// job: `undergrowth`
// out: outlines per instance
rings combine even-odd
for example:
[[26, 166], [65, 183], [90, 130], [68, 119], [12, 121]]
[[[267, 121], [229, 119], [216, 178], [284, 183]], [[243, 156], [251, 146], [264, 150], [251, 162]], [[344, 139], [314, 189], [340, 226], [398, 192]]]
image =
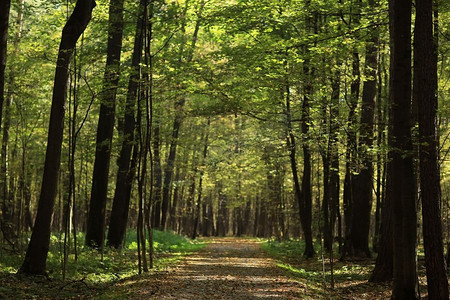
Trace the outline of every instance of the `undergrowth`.
[[354, 299], [367, 298], [382, 299], [389, 294], [389, 284], [372, 284], [367, 281], [374, 266], [374, 260], [372, 259], [354, 262], [350, 261], [339, 261], [338, 245], [334, 245], [333, 260], [333, 272], [334, 288], [331, 288], [331, 272], [330, 255], [324, 251], [322, 252], [319, 244], [315, 244], [316, 256], [308, 260], [302, 256], [304, 248], [304, 241], [292, 240], [280, 242], [270, 240], [262, 244], [262, 248], [272, 257], [276, 260], [279, 267], [285, 270], [289, 276], [312, 289], [318, 298], [328, 298], [347, 299], [347, 297]]
[[[0, 299], [45, 298], [53, 298], [89, 297], [102, 293], [115, 283], [138, 274], [138, 262], [136, 236], [136, 232], [130, 231], [127, 235], [122, 249], [118, 250], [105, 247], [102, 251], [94, 250], [84, 246], [84, 235], [80, 234], [77, 238], [78, 245], [78, 258], [76, 262], [73, 248], [70, 253], [67, 265], [66, 280], [62, 280], [63, 243], [61, 235], [52, 235], [50, 249], [47, 262], [48, 277], [29, 277], [16, 275], [24, 257], [25, 252], [10, 253], [6, 251], [0, 251]], [[153, 234], [155, 255], [154, 256], [154, 269], [158, 270], [173, 264], [189, 253], [202, 249], [206, 244], [200, 240], [193, 241], [187, 238], [173, 233], [154, 230]]]

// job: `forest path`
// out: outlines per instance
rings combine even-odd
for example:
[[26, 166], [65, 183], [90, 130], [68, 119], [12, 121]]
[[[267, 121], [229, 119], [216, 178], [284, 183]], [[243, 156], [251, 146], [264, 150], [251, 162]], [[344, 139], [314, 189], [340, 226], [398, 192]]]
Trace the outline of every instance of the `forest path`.
[[289, 278], [284, 271], [277, 267], [276, 262], [267, 256], [257, 241], [250, 239], [227, 238], [213, 239], [206, 248], [187, 257], [177, 266], [166, 272], [155, 274], [150, 282], [132, 297], [136, 299], [144, 298], [151, 299], [286, 299], [314, 299], [313, 294], [308, 293], [307, 287]]

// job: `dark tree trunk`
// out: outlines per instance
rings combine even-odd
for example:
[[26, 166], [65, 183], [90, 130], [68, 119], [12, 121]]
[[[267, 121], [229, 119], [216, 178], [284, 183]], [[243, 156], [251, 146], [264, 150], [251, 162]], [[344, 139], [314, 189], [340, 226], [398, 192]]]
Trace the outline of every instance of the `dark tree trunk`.
[[[329, 187], [329, 197], [330, 195], [329, 208], [330, 215], [329, 224], [329, 229], [328, 236], [330, 240], [329, 243], [329, 251], [332, 251], [335, 233], [334, 230], [339, 214], [340, 216], [339, 203], [340, 186], [339, 167], [338, 138], [339, 124], [338, 117], [339, 119], [339, 107], [340, 85], [340, 72], [335, 72], [332, 84], [331, 106], [330, 111], [330, 131], [329, 144], [328, 148], [330, 160]], [[340, 236], [339, 231], [338, 234]]]
[[[5, 239], [14, 244], [14, 204], [12, 194], [8, 189], [8, 165], [7, 160], [9, 156], [8, 152], [9, 148], [9, 133], [11, 125], [11, 109], [14, 87], [14, 75], [13, 63], [10, 68], [8, 94], [5, 101], [5, 75], [7, 52], [7, 39], [9, 19], [10, 0], [0, 2], [0, 8], [2, 12], [0, 16], [0, 126], [3, 130], [0, 157], [0, 201], [2, 209], [2, 216], [0, 221], [1, 230]], [[20, 37], [20, 30], [22, 15], [21, 11], [18, 16], [18, 28], [16, 32], [16, 37], [14, 43], [15, 53], [17, 56], [18, 41]]]
[[9, 0], [1, 0], [0, 3], [0, 127], [2, 123], [2, 117], [3, 105], [5, 97], [5, 76], [7, 56], [7, 43], [9, 20], [10, 7], [11, 1]]
[[222, 183], [220, 182], [219, 181], [216, 185], [218, 196], [218, 212], [216, 220], [216, 229], [215, 236], [225, 236], [227, 232], [227, 223], [226, 221], [228, 212], [226, 207], [227, 203], [226, 195], [223, 194], [222, 187]]
[[380, 235], [378, 250], [378, 255], [376, 261], [375, 267], [369, 279], [370, 282], [378, 282], [391, 281], [393, 277], [393, 208], [392, 189], [394, 188], [392, 178], [393, 166], [390, 159], [386, 166], [387, 171], [386, 192], [383, 203], [382, 209]]
[[202, 215], [201, 228], [199, 229], [202, 233], [203, 236], [210, 236], [209, 230], [210, 226], [209, 225], [208, 210], [208, 206], [209, 198], [207, 198], [208, 202], [207, 201], [203, 201], [202, 204]]
[[18, 273], [45, 275], [46, 269], [46, 261], [49, 248], [50, 238], [50, 227], [57, 190], [60, 165], [61, 150], [65, 109], [65, 105], [67, 94], [67, 84], [69, 76], [69, 67], [74, 48], [78, 39], [84, 31], [90, 21], [92, 11], [96, 4], [94, 0], [78, 0], [72, 14], [66, 24], [63, 30], [58, 55], [53, 92], [49, 129], [47, 147], [41, 191], [38, 206], [37, 214], [31, 238], [24, 261]]
[[[285, 100], [287, 124], [288, 135], [287, 138], [287, 145], [290, 159], [290, 163], [294, 185], [294, 194], [299, 206], [299, 213], [302, 226], [307, 247], [305, 250], [304, 255], [309, 258], [314, 255], [314, 251], [312, 247], [312, 234], [310, 231], [311, 226], [307, 227], [308, 219], [305, 203], [306, 199], [303, 190], [303, 194], [302, 192], [300, 180], [298, 174], [296, 156], [296, 140], [292, 130], [291, 113], [291, 99], [289, 82], [285, 87]], [[307, 157], [305, 158], [310, 162], [309, 148], [304, 141], [303, 151], [305, 156], [305, 146], [308, 150], [306, 152]], [[308, 180], [308, 175], [310, 181], [310, 174], [307, 173], [305, 178], [305, 169], [304, 170], [302, 185], [307, 185], [306, 181]], [[306, 122], [304, 119], [302, 125]], [[309, 241], [309, 233], [311, 238]], [[307, 101], [305, 96], [305, 102]], [[310, 170], [310, 164], [309, 166], [309, 172]], [[307, 168], [307, 166], [303, 167]]]
[[[207, 132], [204, 139], [204, 146], [203, 148], [201, 164], [202, 164], [200, 173], [199, 174], [199, 180], [197, 196], [197, 201], [194, 210], [194, 221], [193, 228], [192, 239], [195, 239], [197, 235], [197, 229], [199, 222], [200, 214], [200, 210], [202, 203], [202, 187], [204, 171], [203, 165], [205, 164], [206, 156], [207, 158], [208, 148], [208, 140], [209, 132]], [[207, 123], [206, 127], [206, 131], [210, 130], [209, 129], [210, 123], [210, 119], [209, 117]]]
[[13, 96], [9, 95], [6, 100], [4, 104], [4, 114], [2, 132], [3, 130], [0, 157], [0, 198], [2, 210], [1, 229], [4, 236], [8, 241], [13, 242], [14, 238], [14, 204], [11, 200], [8, 182], [8, 169], [7, 158], [11, 159], [9, 156], [9, 135], [11, 124], [11, 107], [12, 97]]
[[[180, 184], [176, 184], [174, 189], [173, 191], [172, 204], [170, 208], [171, 220], [171, 227], [175, 232], [179, 224], [179, 216], [178, 212], [179, 200], [183, 198], [184, 188], [184, 186], [180, 188]], [[180, 172], [181, 172], [180, 168], [177, 168], [175, 175], [175, 182], [179, 183], [180, 181]]]
[[268, 227], [267, 229], [268, 217], [267, 210], [267, 206], [265, 198], [261, 197], [259, 197], [259, 204], [260, 202], [259, 211], [258, 224], [257, 233], [257, 237], [267, 237]]
[[[352, 219], [351, 244], [352, 248], [351, 252], [353, 256], [362, 257], [370, 257], [371, 253], [369, 249], [369, 233], [371, 216], [373, 180], [373, 168], [371, 151], [370, 149], [373, 145], [375, 106], [375, 101], [377, 90], [378, 48], [378, 28], [372, 30], [370, 39], [367, 44], [366, 48], [365, 73], [366, 79], [363, 84], [362, 101], [361, 112], [359, 150], [359, 158], [361, 162], [361, 169], [356, 180], [358, 187], [353, 190], [353, 214], [359, 216]], [[369, 6], [375, 6], [374, 1], [369, 1]]]
[[[175, 103], [175, 109], [176, 113], [173, 125], [172, 134], [172, 138], [166, 165], [164, 172], [164, 179], [162, 191], [161, 229], [165, 229], [167, 224], [166, 223], [168, 217], [170, 198], [170, 194], [173, 172], [176, 157], [178, 140], [179, 131], [182, 124], [184, 112], [184, 107], [186, 99], [184, 95], [182, 95], [181, 99]], [[197, 40], [200, 27], [203, 9], [205, 4], [205, 0], [202, 0], [200, 4], [199, 10], [197, 13], [197, 18], [192, 38], [191, 45], [184, 59], [186, 63], [190, 63], [192, 61], [194, 52], [196, 47]], [[180, 53], [180, 57], [183, 57], [184, 53], [184, 46], [182, 43]], [[184, 19], [182, 27], [183, 27], [182, 32], [185, 32], [186, 21]], [[185, 11], [187, 8], [189, 1], [186, 1]], [[183, 14], [186, 16], [186, 10]], [[180, 66], [182, 61], [180, 59]]]
[[[139, 72], [143, 46], [143, 33], [144, 15], [146, 0], [140, 0], [139, 11], [136, 28], [134, 48], [132, 58], [132, 72], [129, 79], [128, 90], [125, 107], [124, 124], [122, 136], [123, 140], [118, 163], [119, 167], [117, 175], [116, 187], [113, 202], [107, 240], [107, 245], [117, 248], [121, 245], [125, 234], [129, 208], [129, 204], [131, 193], [131, 187], [134, 175], [134, 169], [131, 161], [131, 157], [135, 135], [135, 113], [136, 99], [139, 81]], [[99, 235], [103, 235], [102, 232], [93, 232], [91, 236], [100, 241]], [[103, 228], [101, 224], [92, 224], [91, 228]], [[97, 223], [102, 222], [102, 220], [91, 220]], [[88, 234], [86, 238], [88, 242]]]
[[[375, 252], [378, 252], [378, 249], [380, 237], [380, 229], [382, 208], [382, 204], [384, 201], [384, 195], [385, 185], [383, 181], [385, 177], [384, 158], [383, 152], [381, 150], [385, 145], [385, 133], [384, 135], [385, 128], [384, 124], [385, 120], [385, 109], [383, 93], [383, 81], [380, 69], [378, 73], [377, 102], [377, 145], [378, 149], [376, 161], [377, 163], [376, 188], [376, 200], [375, 221], [375, 225], [373, 241], [373, 247]], [[381, 62], [379, 65], [379, 69], [385, 63]], [[384, 82], [387, 84], [387, 81]]]
[[411, 132], [411, 10], [412, 4], [411, 0], [390, 0], [389, 5], [389, 13], [391, 25], [391, 46], [392, 56], [390, 102], [392, 112], [390, 121], [392, 133], [392, 139], [390, 139], [390, 151], [392, 155], [392, 191], [393, 210], [393, 231], [394, 235], [393, 252], [393, 288], [392, 299], [417, 299], [416, 248], [416, 228], [417, 222], [415, 196], [415, 183], [413, 161], [413, 150]]
[[153, 211], [152, 226], [155, 228], [160, 228], [161, 216], [161, 200], [162, 178], [161, 160], [160, 151], [160, 124], [157, 116], [154, 123], [153, 149], [154, 173], [154, 181], [152, 205], [153, 205]]
[[178, 102], [176, 106], [177, 115], [175, 118], [172, 131], [172, 138], [170, 146], [169, 153], [164, 171], [164, 177], [162, 191], [161, 221], [159, 229], [165, 229], [168, 214], [170, 199], [170, 191], [172, 182], [172, 178], [175, 162], [179, 131], [182, 123], [182, 119], [183, 109], [185, 102], [184, 98]]
[[[309, 125], [311, 121], [310, 114], [310, 96], [312, 93], [312, 82], [308, 82], [307, 82], [304, 89], [305, 93], [303, 98], [302, 111], [302, 120], [301, 125], [303, 137], [302, 145], [303, 151], [303, 171], [301, 196], [299, 198], [299, 205], [300, 219], [304, 235], [305, 243], [304, 257], [310, 258], [314, 256], [315, 252], [313, 247], [312, 230], [312, 202], [311, 179], [311, 154], [308, 137], [309, 133]], [[303, 70], [308, 81], [312, 81], [313, 73], [308, 66], [309, 62], [305, 60]]]
[[106, 208], [111, 150], [115, 116], [115, 111], [116, 97], [119, 79], [121, 50], [122, 46], [123, 20], [123, 14], [124, 0], [111, 0], [109, 10], [109, 23], [108, 34], [107, 57], [103, 82], [103, 88], [100, 97], [101, 105], [97, 131], [95, 159], [92, 180], [92, 184], [90, 206], [88, 221], [88, 228], [86, 242], [90, 247], [98, 247], [103, 245], [104, 235], [105, 212]]
[[[346, 160], [343, 195], [343, 209], [345, 229], [344, 230], [344, 245], [341, 252], [343, 258], [348, 255], [351, 255], [352, 248], [351, 241], [351, 228], [353, 221], [353, 195], [355, 184], [354, 176], [356, 164], [357, 144], [357, 136], [356, 132], [357, 122], [357, 117], [356, 110], [360, 96], [360, 85], [361, 81], [360, 66], [360, 56], [357, 50], [353, 52], [352, 67], [352, 80], [350, 90], [350, 96], [347, 102], [349, 111], [347, 122]], [[352, 11], [354, 15], [350, 20], [352, 25], [358, 27], [360, 23], [361, 5], [361, 0], [353, 0], [357, 3], [352, 4]], [[359, 33], [355, 31], [355, 38], [359, 38]]]
[[328, 102], [325, 102], [322, 107], [323, 129], [322, 136], [328, 136], [322, 151], [321, 151], [323, 170], [323, 181], [322, 210], [322, 226], [321, 230], [323, 238], [325, 250], [328, 252], [331, 250], [331, 238], [330, 211], [330, 183], [329, 185], [330, 177], [330, 151], [329, 147], [331, 143], [330, 140], [328, 124], [329, 119], [327, 111], [328, 111]]
[[346, 149], [346, 170], [344, 180], [343, 203], [344, 221], [345, 225], [344, 236], [344, 246], [341, 253], [343, 257], [350, 255], [352, 250], [351, 239], [351, 226], [353, 222], [353, 198], [354, 176], [356, 149], [357, 138], [356, 137], [356, 110], [360, 92], [360, 60], [359, 55], [356, 51], [353, 55], [352, 72], [353, 80], [351, 84], [351, 88], [349, 106], [349, 113], [347, 123], [348, 123]]
[[416, 0], [416, 11], [414, 45], [414, 96], [418, 104], [420, 159], [420, 187], [422, 204], [423, 226], [423, 232], [428, 295], [428, 299], [449, 299], [449, 290], [445, 262], [441, 213], [440, 166], [439, 168], [437, 120], [438, 101], [437, 96], [437, 41], [434, 41], [433, 32], [433, 0]]
[[213, 202], [213, 198], [211, 194], [210, 194], [208, 198], [208, 221], [209, 227], [208, 225], [209, 231], [211, 236], [214, 236], [216, 231], [214, 225], [214, 215]]

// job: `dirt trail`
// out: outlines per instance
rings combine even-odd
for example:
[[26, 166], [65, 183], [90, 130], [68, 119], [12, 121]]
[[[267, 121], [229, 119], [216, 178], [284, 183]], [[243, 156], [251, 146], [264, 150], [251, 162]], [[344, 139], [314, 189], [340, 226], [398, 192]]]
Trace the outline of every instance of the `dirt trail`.
[[204, 249], [188, 257], [175, 268], [157, 275], [151, 281], [145, 289], [141, 289], [138, 294], [134, 295], [134, 298], [159, 299], [271, 299], [304, 299], [308, 292], [305, 286], [287, 277], [285, 273], [277, 267], [275, 262], [266, 255], [260, 248], [260, 244], [253, 240], [229, 238], [216, 239]]

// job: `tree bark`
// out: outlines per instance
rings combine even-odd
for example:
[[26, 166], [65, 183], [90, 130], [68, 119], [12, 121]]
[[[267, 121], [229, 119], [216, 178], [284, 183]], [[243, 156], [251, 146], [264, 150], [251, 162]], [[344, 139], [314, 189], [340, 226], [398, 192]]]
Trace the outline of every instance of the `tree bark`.
[[353, 80], [351, 84], [350, 100], [348, 105], [349, 107], [349, 112], [347, 121], [348, 129], [346, 147], [346, 171], [344, 179], [343, 204], [344, 218], [345, 227], [344, 234], [344, 246], [342, 250], [342, 256], [352, 255], [352, 251], [351, 238], [353, 218], [353, 187], [355, 186], [354, 181], [355, 177], [353, 174], [355, 167], [356, 145], [357, 141], [356, 132], [356, 110], [359, 98], [360, 90], [360, 62], [359, 53], [353, 53], [352, 72]]
[[115, 107], [116, 97], [120, 73], [120, 61], [122, 44], [123, 26], [123, 14], [124, 0], [111, 0], [109, 8], [109, 21], [108, 34], [107, 57], [103, 82], [103, 88], [100, 97], [101, 104], [97, 131], [95, 159], [92, 180], [92, 184], [87, 236], [90, 236], [86, 240], [88, 246], [97, 247], [103, 245], [104, 235], [104, 222], [107, 199], [110, 159], [115, 116]]
[[391, 76], [390, 104], [392, 111], [390, 120], [392, 135], [390, 146], [392, 157], [392, 182], [393, 186], [391, 195], [393, 203], [393, 231], [394, 235], [393, 252], [393, 286], [392, 299], [418, 299], [416, 265], [416, 228], [417, 222], [415, 196], [415, 184], [413, 160], [413, 150], [411, 132], [411, 12], [412, 4], [411, 0], [389, 0], [389, 9], [392, 59]]
[[57, 190], [59, 173], [65, 109], [65, 104], [67, 96], [67, 85], [69, 74], [69, 67], [72, 55], [77, 41], [86, 28], [91, 18], [92, 11], [96, 4], [94, 0], [78, 0], [72, 14], [63, 29], [56, 67], [51, 110], [48, 138], [47, 147], [41, 191], [38, 206], [37, 214], [34, 227], [23, 264], [19, 269], [19, 273], [44, 275], [46, 271], [46, 261], [49, 248], [50, 238], [50, 227]]
[[5, 76], [7, 57], [7, 44], [8, 32], [9, 20], [10, 8], [11, 0], [1, 0], [0, 3], [0, 127], [2, 123], [2, 117], [3, 105], [5, 97]]
[[[3, 130], [2, 143], [0, 157], [0, 199], [2, 210], [2, 217], [0, 221], [1, 230], [4, 236], [7, 240], [11, 240], [13, 235], [13, 210], [14, 204], [9, 201], [7, 170], [7, 157], [9, 136], [9, 132], [11, 120], [10, 108], [11, 104], [12, 90], [8, 91], [11, 95], [6, 96], [6, 104], [5, 101], [5, 93], [7, 50], [7, 43], [9, 22], [10, 6], [10, 0], [2, 0], [0, 3], [0, 126]], [[4, 105], [5, 116], [5, 120], [3, 120], [3, 107]]]
[[192, 239], [195, 239], [197, 235], [197, 229], [199, 222], [201, 205], [202, 203], [202, 186], [203, 182], [204, 168], [203, 166], [205, 163], [208, 151], [208, 140], [209, 136], [210, 118], [208, 118], [206, 128], [205, 130], [207, 131], [205, 134], [203, 151], [202, 154], [201, 165], [201, 169], [199, 175], [199, 179], [198, 190], [196, 206], [194, 210], [194, 222], [193, 226], [194, 226], [192, 235]]
[[161, 155], [160, 154], [160, 123], [157, 116], [154, 124], [153, 147], [154, 174], [153, 193], [152, 206], [153, 204], [153, 214], [152, 223], [154, 228], [160, 228], [161, 216], [161, 202], [162, 180]]
[[392, 184], [393, 172], [391, 159], [389, 159], [387, 165], [387, 170], [386, 193], [384, 199], [382, 210], [381, 221], [380, 236], [378, 249], [378, 253], [374, 269], [369, 279], [369, 282], [378, 282], [391, 281], [393, 277], [393, 208], [392, 189], [394, 188]]
[[428, 295], [428, 299], [449, 299], [449, 289], [445, 262], [441, 213], [440, 167], [439, 166], [437, 120], [438, 101], [437, 94], [437, 43], [433, 36], [433, 0], [416, 0], [416, 11], [414, 45], [414, 96], [418, 104], [420, 167], [420, 193], [422, 202], [423, 232]]
[[[301, 129], [303, 137], [302, 143], [303, 157], [303, 175], [301, 185], [301, 192], [298, 203], [299, 207], [300, 220], [304, 234], [305, 244], [304, 256], [311, 259], [315, 254], [312, 236], [312, 201], [311, 178], [311, 153], [309, 143], [309, 124], [311, 123], [310, 110], [310, 97], [312, 93], [312, 85], [313, 71], [309, 65], [309, 58], [303, 64], [303, 71], [306, 81], [304, 88], [304, 94], [302, 106], [302, 112]], [[307, 57], [310, 53], [305, 53]]]
[[[336, 224], [336, 220], [340, 220], [340, 209], [339, 201], [340, 187], [339, 164], [338, 139], [339, 123], [338, 119], [339, 115], [340, 77], [340, 73], [338, 70], [334, 75], [332, 82], [332, 89], [330, 113], [330, 129], [329, 144], [328, 148], [330, 161], [329, 186], [329, 194], [330, 198], [329, 205], [330, 205], [329, 210], [330, 215], [329, 222], [329, 230], [328, 234], [329, 240], [329, 249], [327, 250], [333, 251], [333, 245], [335, 233], [334, 230]], [[340, 226], [338, 226], [338, 236], [340, 236]], [[336, 66], [340, 67], [340, 63]]]
[[[123, 140], [118, 163], [119, 166], [117, 175], [116, 186], [111, 214], [107, 239], [107, 245], [112, 247], [119, 248], [124, 238], [128, 216], [132, 182], [134, 177], [134, 168], [131, 159], [132, 152], [135, 139], [135, 110], [139, 80], [140, 76], [139, 71], [143, 48], [143, 42], [144, 32], [143, 28], [144, 20], [144, 12], [146, 8], [146, 0], [140, 0], [136, 29], [134, 47], [132, 57], [132, 72], [129, 79], [127, 96], [125, 106], [124, 124], [122, 136]], [[100, 224], [96, 224], [93, 228], [102, 228]], [[96, 232], [96, 238], [98, 241], [98, 235], [102, 233]], [[91, 220], [98, 223], [102, 221]]]
[[[377, 87], [378, 53], [378, 41], [379, 37], [378, 28], [373, 28], [370, 34], [370, 38], [366, 46], [365, 73], [366, 78], [363, 83], [360, 126], [359, 153], [359, 158], [361, 161], [361, 169], [356, 179], [359, 188], [353, 189], [353, 214], [359, 216], [352, 219], [351, 243], [352, 247], [351, 252], [353, 256], [362, 257], [371, 257], [371, 253], [369, 249], [369, 234], [372, 204], [373, 174], [373, 158], [370, 149], [373, 145], [375, 106]], [[376, 5], [374, 0], [368, 2], [372, 8]]]

